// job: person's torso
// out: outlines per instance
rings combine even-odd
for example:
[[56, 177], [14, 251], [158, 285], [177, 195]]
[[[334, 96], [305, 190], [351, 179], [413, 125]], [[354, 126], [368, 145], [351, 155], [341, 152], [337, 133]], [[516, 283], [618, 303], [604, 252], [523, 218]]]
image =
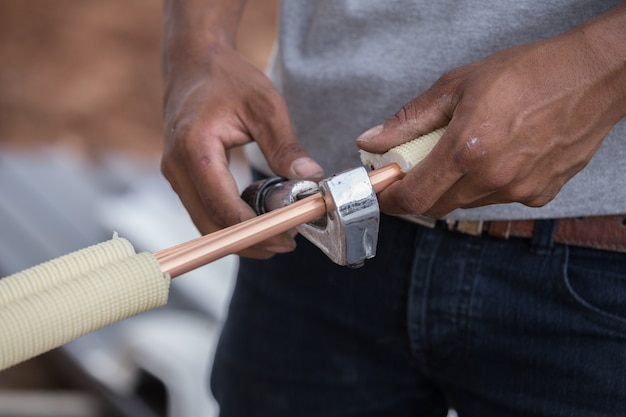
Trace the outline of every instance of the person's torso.
[[[324, 166], [328, 173], [335, 173], [360, 164], [354, 139], [366, 129], [382, 122], [429, 87], [447, 70], [478, 60], [500, 49], [557, 35], [584, 21], [613, 7], [621, 1], [563, 0], [523, 0], [512, 2], [498, 0], [432, 1], [414, 0], [282, 0], [279, 48], [271, 72], [272, 77], [285, 97], [297, 135], [307, 149]], [[494, 218], [559, 217], [611, 213], [626, 210], [626, 191], [614, 181], [626, 179], [626, 124], [623, 120], [613, 129], [588, 167], [568, 183], [554, 201], [541, 209], [532, 209], [519, 204], [491, 206], [472, 210], [459, 210], [452, 214], [456, 218]]]

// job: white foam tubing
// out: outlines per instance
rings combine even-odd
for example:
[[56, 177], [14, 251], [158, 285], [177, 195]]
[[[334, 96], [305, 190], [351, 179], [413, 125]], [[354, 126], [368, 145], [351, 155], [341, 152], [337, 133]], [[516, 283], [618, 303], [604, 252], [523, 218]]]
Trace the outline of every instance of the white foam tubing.
[[78, 337], [121, 320], [166, 304], [168, 298], [170, 278], [162, 273], [160, 266], [153, 254], [144, 252], [108, 264], [69, 279], [59, 280], [58, 284], [19, 298], [13, 302], [5, 303], [0, 309], [0, 370], [4, 369], [60, 346]]
[[360, 157], [363, 164], [374, 169], [378, 169], [390, 164], [394, 163], [398, 164], [402, 171], [406, 173], [426, 157], [438, 142], [445, 132], [447, 128], [443, 127], [432, 132], [395, 147], [382, 154], [371, 153], [366, 151], [360, 150]]
[[27, 296], [55, 286], [63, 282], [107, 264], [115, 262], [135, 254], [134, 248], [128, 240], [116, 237], [108, 241], [82, 249], [0, 279], [0, 308], [8, 303], [16, 301]]

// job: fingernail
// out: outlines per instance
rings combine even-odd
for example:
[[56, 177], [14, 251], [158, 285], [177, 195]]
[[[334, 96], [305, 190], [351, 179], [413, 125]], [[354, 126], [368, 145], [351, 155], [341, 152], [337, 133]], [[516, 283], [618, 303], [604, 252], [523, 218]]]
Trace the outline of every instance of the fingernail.
[[356, 140], [356, 141], [361, 142], [367, 142], [369, 141], [382, 132], [383, 128], [383, 124], [372, 127], [360, 135]]
[[300, 178], [315, 178], [322, 177], [324, 174], [323, 168], [312, 159], [308, 157], [304, 157], [296, 159], [292, 162], [291, 166], [291, 170], [294, 175]]

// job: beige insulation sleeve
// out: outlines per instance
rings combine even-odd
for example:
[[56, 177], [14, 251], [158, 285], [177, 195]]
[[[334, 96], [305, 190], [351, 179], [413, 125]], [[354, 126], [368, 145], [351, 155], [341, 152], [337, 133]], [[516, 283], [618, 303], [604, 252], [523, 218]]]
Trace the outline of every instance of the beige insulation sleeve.
[[7, 303], [0, 307], [0, 370], [11, 366], [60, 346], [80, 336], [131, 316], [163, 305], [167, 302], [170, 280], [169, 276], [163, 276], [159, 264], [153, 254], [144, 252], [105, 265], [26, 296], [16, 301]]
[[61, 282], [65, 281], [105, 265], [134, 255], [135, 251], [131, 243], [126, 239], [115, 237], [110, 240], [63, 256], [0, 279], [0, 307], [40, 291], [57, 285]]
[[432, 132], [395, 147], [383, 154], [375, 154], [361, 150], [360, 153], [361, 162], [366, 166], [375, 169], [381, 168], [392, 163], [397, 163], [405, 174], [424, 158], [433, 148], [444, 133], [447, 128], [443, 127]]

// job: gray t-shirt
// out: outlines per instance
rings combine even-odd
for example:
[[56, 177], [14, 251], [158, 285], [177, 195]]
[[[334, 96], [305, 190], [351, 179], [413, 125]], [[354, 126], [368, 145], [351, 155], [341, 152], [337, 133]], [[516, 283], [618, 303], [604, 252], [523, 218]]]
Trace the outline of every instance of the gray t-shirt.
[[[278, 50], [270, 74], [285, 97], [297, 135], [307, 149], [324, 167], [327, 173], [334, 173], [360, 165], [355, 139], [359, 134], [397, 112], [401, 106], [427, 89], [447, 70], [478, 60], [500, 49], [557, 35], [586, 20], [619, 4], [622, 0], [456, 0], [452, 1], [398, 0], [283, 0]], [[626, 120], [622, 120], [610, 133], [588, 166], [568, 183], [551, 203], [541, 208], [531, 208], [518, 204], [494, 205], [475, 209], [454, 211], [449, 217], [472, 219], [502, 219], [543, 218], [626, 213]]]

